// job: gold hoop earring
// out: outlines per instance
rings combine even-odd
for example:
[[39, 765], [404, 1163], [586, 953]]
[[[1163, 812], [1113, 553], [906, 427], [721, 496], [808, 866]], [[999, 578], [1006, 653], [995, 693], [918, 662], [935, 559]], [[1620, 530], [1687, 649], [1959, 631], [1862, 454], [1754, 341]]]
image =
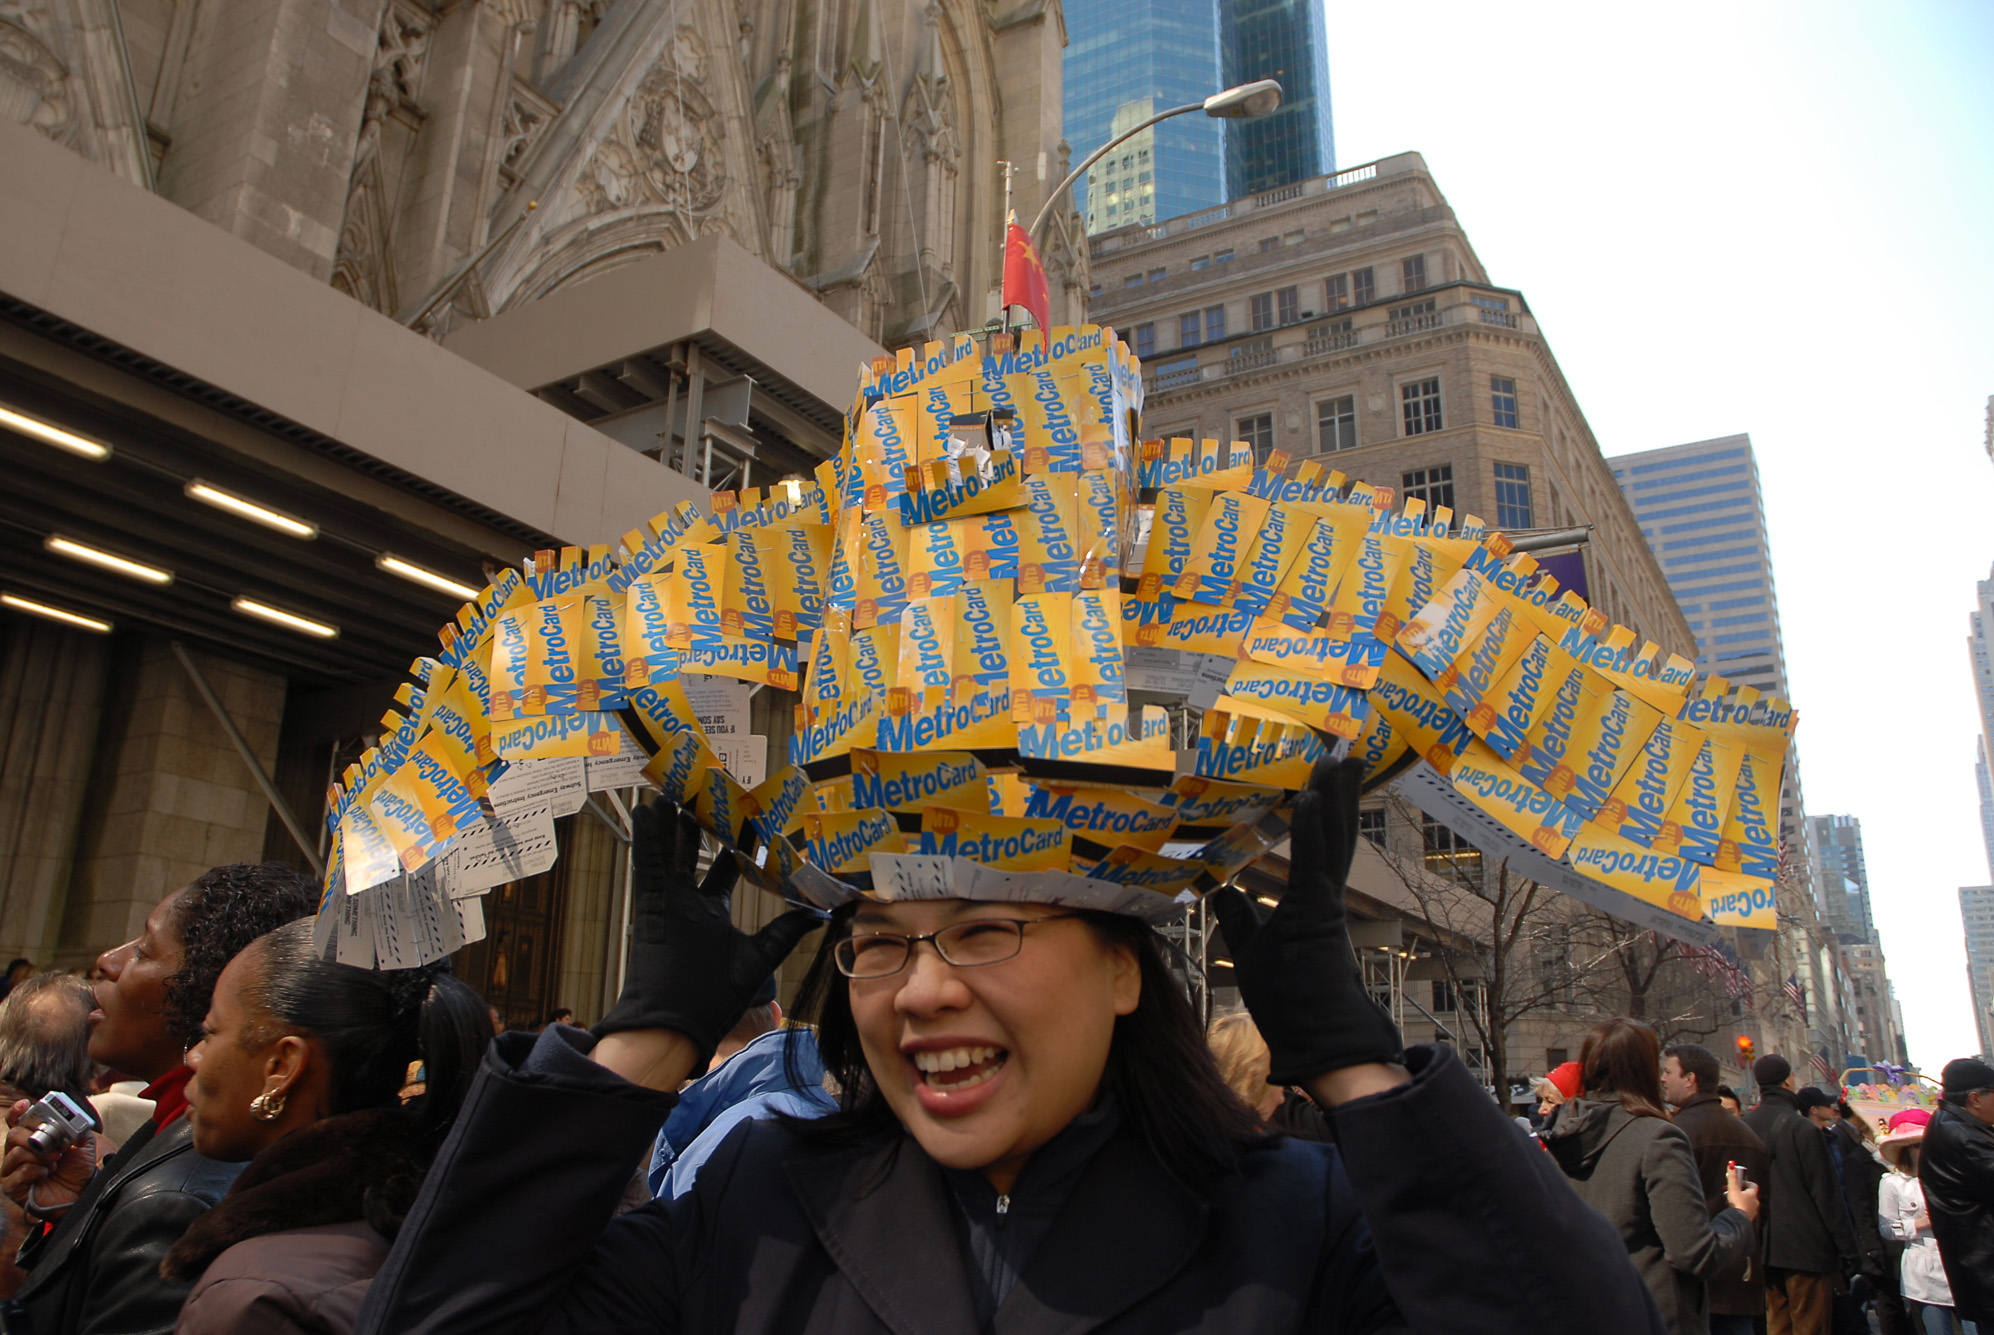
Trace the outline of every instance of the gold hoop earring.
[[287, 1098], [283, 1091], [265, 1091], [251, 1101], [250, 1108], [253, 1116], [262, 1121], [270, 1122], [275, 1120], [283, 1114]]

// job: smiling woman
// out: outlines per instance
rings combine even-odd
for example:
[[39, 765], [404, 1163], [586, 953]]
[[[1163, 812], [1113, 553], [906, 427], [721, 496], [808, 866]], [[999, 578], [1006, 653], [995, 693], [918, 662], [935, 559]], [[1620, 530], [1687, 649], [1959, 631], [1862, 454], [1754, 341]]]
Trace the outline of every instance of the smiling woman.
[[1333, 1114], [1338, 1147], [1273, 1136], [1224, 1086], [1157, 934], [1134, 918], [1012, 902], [858, 900], [832, 914], [800, 999], [841, 1097], [831, 1116], [743, 1124], [706, 1161], [690, 1191], [610, 1220], [617, 1197], [685, 1077], [699, 1070], [759, 985], [821, 915], [788, 914], [749, 938], [728, 921], [729, 854], [697, 885], [698, 826], [662, 803], [639, 809], [633, 822], [634, 920], [627, 988], [590, 1043], [574, 1030], [499, 1037], [370, 1294], [358, 1328], [367, 1335], [658, 1332], [1266, 1331], [1657, 1332], [1653, 1306], [1618, 1240], [1444, 1048], [1409, 1050], [1365, 990], [1344, 922], [1343, 883], [1355, 845], [1361, 763], [1320, 767], [1296, 807], [1290, 885], [1265, 923], [1237, 890], [1214, 892], [1242, 994], [1268, 1045], [1270, 1083], [1300, 1086]]

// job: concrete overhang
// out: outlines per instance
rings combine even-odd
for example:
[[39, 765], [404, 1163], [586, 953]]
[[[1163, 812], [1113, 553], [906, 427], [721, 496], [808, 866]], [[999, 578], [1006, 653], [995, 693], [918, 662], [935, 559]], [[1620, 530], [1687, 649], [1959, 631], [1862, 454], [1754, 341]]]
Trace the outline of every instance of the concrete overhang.
[[[572, 543], [608, 542], [681, 499], [704, 499], [703, 488], [475, 365], [153, 193], [134, 187], [25, 126], [0, 125], [0, 294], [337, 443], [431, 489], [440, 489], [527, 530]], [[850, 382], [853, 359], [842, 356], [844, 380]]]
[[756, 378], [756, 395], [768, 395], [821, 424], [839, 421], [853, 396], [858, 369], [887, 351], [823, 305], [799, 282], [767, 265], [730, 238], [715, 234], [566, 286], [545, 297], [451, 332], [444, 347], [521, 389], [536, 390], [681, 343], [697, 343], [733, 369]]

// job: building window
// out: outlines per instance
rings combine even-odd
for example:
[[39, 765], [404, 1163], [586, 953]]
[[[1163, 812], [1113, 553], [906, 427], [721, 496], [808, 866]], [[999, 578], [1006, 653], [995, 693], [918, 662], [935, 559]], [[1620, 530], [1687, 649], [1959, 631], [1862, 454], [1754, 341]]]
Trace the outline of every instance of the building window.
[[1450, 465], [1439, 465], [1423, 469], [1402, 473], [1403, 494], [1406, 499], [1419, 498], [1427, 503], [1429, 515], [1434, 508], [1442, 506], [1454, 509], [1454, 492]]
[[1422, 291], [1426, 285], [1425, 261], [1423, 255], [1403, 259], [1402, 266], [1403, 292], [1410, 293]]
[[1423, 815], [1424, 860], [1429, 871], [1467, 881], [1475, 879], [1481, 868], [1482, 852], [1453, 830], [1429, 815]]
[[1496, 526], [1504, 530], [1533, 528], [1533, 511], [1528, 466], [1496, 463], [1494, 467], [1496, 501], [1497, 505]]
[[1256, 463], [1264, 463], [1273, 450], [1274, 440], [1273, 418], [1271, 414], [1261, 414], [1238, 419], [1236, 439], [1252, 446]]
[[1144, 275], [1139, 272], [1125, 276], [1124, 289], [1131, 289], [1144, 285]]
[[1387, 812], [1382, 808], [1359, 810], [1359, 834], [1381, 849], [1386, 847]]
[[1354, 448], [1357, 444], [1356, 422], [1353, 395], [1345, 395], [1336, 398], [1325, 400], [1318, 404], [1318, 447], [1321, 452], [1331, 452]]
[[1200, 341], [1200, 313], [1195, 311], [1180, 315], [1180, 347], [1195, 347]]
[[1223, 263], [1230, 262], [1234, 257], [1234, 251], [1230, 248], [1215, 252], [1213, 258], [1216, 263]]
[[1432, 1008], [1436, 1014], [1450, 1013], [1457, 1009], [1456, 994], [1451, 981], [1446, 979], [1433, 979], [1432, 984]]
[[1515, 381], [1509, 378], [1491, 377], [1491, 384], [1494, 425], [1513, 429], [1518, 427], [1517, 400]]
[[1139, 358], [1151, 358], [1155, 352], [1155, 326], [1153, 322], [1137, 326], [1134, 330], [1134, 353]]
[[1224, 339], [1226, 334], [1225, 308], [1221, 306], [1212, 306], [1204, 310], [1204, 341], [1208, 343]]
[[1166, 268], [1157, 268], [1149, 271], [1147, 276], [1150, 283], [1155, 283], [1163, 281], [1167, 274]]
[[1250, 299], [1251, 321], [1251, 330], [1258, 331], [1269, 329], [1275, 325], [1273, 295], [1269, 293], [1255, 295]]
[[1375, 281], [1373, 268], [1368, 267], [1351, 272], [1352, 301], [1358, 305], [1367, 305], [1375, 299]]
[[1337, 274], [1326, 279], [1326, 311], [1334, 311], [1344, 309], [1350, 306], [1350, 287], [1348, 274]]
[[1430, 378], [1402, 385], [1401, 390], [1404, 434], [1408, 436], [1441, 430], [1443, 422], [1439, 378]]
[[1299, 317], [1299, 291], [1297, 287], [1290, 286], [1275, 293], [1278, 323], [1284, 326], [1295, 322]]
[[1281, 243], [1278, 236], [1262, 237], [1258, 243], [1259, 251], [1263, 253], [1278, 249]]
[[1190, 268], [1193, 270], [1203, 270], [1209, 267], [1210, 263], [1210, 255], [1194, 257], [1190, 262]]
[[1101, 284], [1096, 283], [1091, 286], [1090, 293], [1091, 297], [1097, 299], [1102, 295], [1103, 288]]
[[1564, 1048], [1546, 1048], [1546, 1071], [1553, 1070], [1570, 1060], [1569, 1050]]

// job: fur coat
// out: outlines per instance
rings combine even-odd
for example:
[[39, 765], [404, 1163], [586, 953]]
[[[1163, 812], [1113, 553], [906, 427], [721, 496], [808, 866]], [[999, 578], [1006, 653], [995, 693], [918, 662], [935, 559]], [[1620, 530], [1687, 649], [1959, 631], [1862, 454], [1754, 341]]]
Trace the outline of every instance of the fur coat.
[[197, 1280], [176, 1326], [177, 1335], [347, 1335], [402, 1216], [412, 1202], [422, 1180], [406, 1118], [397, 1110], [383, 1109], [335, 1116], [290, 1134], [251, 1161], [223, 1202], [198, 1219], [160, 1264], [167, 1279]]

